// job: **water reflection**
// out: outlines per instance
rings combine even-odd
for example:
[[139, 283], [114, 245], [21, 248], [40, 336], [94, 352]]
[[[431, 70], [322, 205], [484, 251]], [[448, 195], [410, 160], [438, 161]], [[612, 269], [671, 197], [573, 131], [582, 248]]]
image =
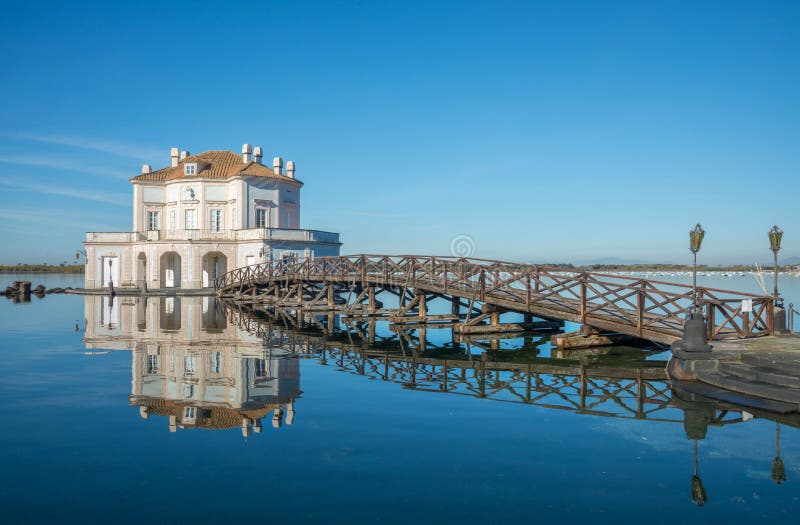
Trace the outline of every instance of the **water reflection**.
[[294, 358], [288, 359], [289, 352], [279, 348], [266, 348], [263, 339], [228, 324], [225, 310], [213, 297], [191, 298], [166, 297], [150, 298], [114, 298], [96, 296], [85, 298], [86, 330], [84, 340], [87, 348], [94, 353], [99, 349], [132, 350], [132, 384], [130, 398], [131, 405], [138, 406], [141, 417], [161, 416], [167, 419], [169, 432], [191, 428], [222, 429], [240, 427], [244, 436], [260, 432], [265, 417], [275, 429], [284, 424], [292, 424], [294, 419], [294, 401], [301, 395], [299, 361]]
[[637, 349], [617, 349], [598, 356], [595, 351], [539, 357], [545, 338], [519, 338], [516, 348], [503, 347], [498, 339], [467, 339], [460, 342], [445, 336], [433, 345], [425, 333], [398, 332], [373, 321], [351, 323], [333, 315], [321, 316], [289, 310], [246, 312], [225, 306], [210, 297], [118, 298], [114, 301], [96, 296], [85, 298], [86, 328], [84, 341], [88, 350], [130, 350], [132, 354], [132, 383], [130, 401], [144, 419], [161, 415], [170, 431], [193, 428], [218, 429], [241, 428], [244, 435], [261, 431], [265, 417], [274, 428], [293, 423], [295, 403], [300, 397], [300, 359], [313, 360], [317, 365], [362, 378], [397, 383], [401, 388], [479, 398], [506, 403], [518, 403], [595, 417], [646, 420], [661, 424], [682, 425], [687, 442], [687, 474], [692, 502], [703, 506], [709, 498], [701, 476], [698, 448], [707, 437], [710, 429], [742, 424], [757, 417], [772, 420], [776, 425], [775, 451], [771, 471], [772, 480], [779, 484], [787, 481], [786, 468], [780, 454], [780, 425], [800, 427], [798, 414], [780, 415], [710, 399], [701, 393], [672, 385], [665, 379], [665, 362], [652, 359]]

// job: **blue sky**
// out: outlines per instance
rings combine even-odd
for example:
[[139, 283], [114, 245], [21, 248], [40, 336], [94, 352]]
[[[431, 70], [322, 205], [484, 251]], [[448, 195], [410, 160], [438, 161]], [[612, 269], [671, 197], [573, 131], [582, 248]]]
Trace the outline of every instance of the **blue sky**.
[[790, 2], [353, 2], [159, 3], [5, 3], [0, 29], [0, 231], [0, 263], [72, 260], [85, 231], [129, 230], [131, 223], [130, 177], [139, 173], [142, 163], [167, 166], [172, 145], [194, 152], [224, 148], [238, 151], [245, 142], [264, 147], [266, 158], [278, 155], [297, 164], [297, 177], [303, 180], [302, 227], [341, 232], [344, 253], [449, 253], [450, 239], [463, 233], [475, 239], [475, 256], [525, 261], [583, 261], [613, 257], [641, 261], [688, 261], [687, 232], [699, 220], [708, 231], [701, 259], [711, 263], [770, 260], [766, 232], [776, 222], [786, 231], [783, 256], [800, 256], [800, 225], [795, 205], [800, 191], [798, 138], [800, 134], [798, 4]]

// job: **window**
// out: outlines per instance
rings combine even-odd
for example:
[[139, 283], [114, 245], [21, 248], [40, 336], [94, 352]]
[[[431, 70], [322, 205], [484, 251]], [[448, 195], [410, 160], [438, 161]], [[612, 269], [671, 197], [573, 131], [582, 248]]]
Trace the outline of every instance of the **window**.
[[185, 174], [188, 175], [195, 175], [196, 173], [196, 164], [191, 163], [185, 165]]
[[196, 209], [186, 209], [185, 212], [185, 229], [197, 229], [196, 213]]
[[262, 359], [255, 359], [255, 377], [260, 378], [266, 377], [266, 360]]
[[192, 375], [197, 372], [197, 368], [196, 357], [192, 355], [184, 356], [184, 371], [185, 375]]
[[211, 373], [215, 374], [219, 374], [222, 372], [221, 353], [222, 352], [216, 351], [210, 353], [210, 365], [209, 369]]
[[267, 210], [263, 208], [257, 208], [255, 211], [255, 228], [263, 228], [267, 227]]
[[147, 214], [148, 222], [147, 220], [148, 231], [156, 231], [160, 229], [160, 211], [148, 211]]
[[173, 210], [169, 210], [169, 231], [171, 232], [175, 232], [176, 226], [176, 210], [172, 209]]
[[159, 355], [147, 355], [147, 374], [157, 374], [159, 370]]
[[197, 413], [196, 408], [197, 407], [187, 406], [184, 409], [183, 415], [182, 422], [188, 424], [192, 424], [196, 422], [196, 417]]
[[185, 399], [192, 399], [195, 395], [195, 387], [193, 384], [189, 383], [183, 383], [183, 396], [181, 396]]
[[214, 232], [219, 232], [222, 228], [222, 210], [210, 210], [210, 230]]
[[293, 229], [299, 227], [296, 222], [295, 204], [286, 202], [283, 204], [285, 211], [285, 228]]

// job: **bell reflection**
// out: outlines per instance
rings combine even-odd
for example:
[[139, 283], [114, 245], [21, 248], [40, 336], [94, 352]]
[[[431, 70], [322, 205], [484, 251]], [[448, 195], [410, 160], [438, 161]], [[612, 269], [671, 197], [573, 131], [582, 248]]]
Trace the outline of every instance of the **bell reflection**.
[[289, 351], [278, 348], [269, 348], [263, 339], [228, 323], [224, 309], [212, 297], [118, 297], [113, 307], [106, 303], [107, 297], [92, 296], [84, 298], [87, 321], [84, 341], [88, 349], [132, 350], [132, 380], [130, 404], [139, 407], [139, 415], [144, 419], [162, 419], [170, 432], [193, 428], [216, 429], [240, 428], [244, 437], [262, 431], [264, 417], [273, 429], [292, 424], [294, 416], [294, 401], [300, 394], [299, 359], [289, 357]]

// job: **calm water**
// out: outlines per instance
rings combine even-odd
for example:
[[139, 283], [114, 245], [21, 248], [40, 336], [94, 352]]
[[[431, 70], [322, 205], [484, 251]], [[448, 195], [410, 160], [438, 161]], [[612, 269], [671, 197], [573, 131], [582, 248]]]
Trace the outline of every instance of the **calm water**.
[[[287, 317], [267, 326], [224, 311], [212, 300], [200, 298], [133, 300], [54, 295], [23, 305], [0, 299], [0, 396], [0, 499], [6, 523], [58, 522], [111, 523], [217, 523], [255, 519], [274, 522], [379, 523], [616, 522], [637, 520], [642, 523], [793, 523], [800, 510], [800, 432], [795, 421], [777, 422], [731, 407], [677, 397], [662, 379], [647, 379], [665, 356], [645, 349], [616, 348], [605, 356], [578, 355], [573, 362], [551, 360], [547, 339], [505, 340], [493, 346], [489, 340], [455, 345], [447, 330], [428, 330], [426, 350], [420, 353], [418, 332], [399, 340], [383, 324], [324, 335], [326, 329], [343, 327], [340, 319], [319, 318], [298, 332], [284, 328], [297, 320]], [[698, 476], [708, 496], [704, 507], [691, 502], [695, 442], [697, 446]], [[51, 286], [80, 285], [80, 277], [38, 276], [31, 280]], [[772, 481], [778, 429], [786, 482]], [[581, 364], [596, 372], [582, 382], [575, 372]], [[372, 332], [376, 341], [369, 353], [358, 351]], [[627, 378], [612, 380], [601, 376], [609, 367]]]

